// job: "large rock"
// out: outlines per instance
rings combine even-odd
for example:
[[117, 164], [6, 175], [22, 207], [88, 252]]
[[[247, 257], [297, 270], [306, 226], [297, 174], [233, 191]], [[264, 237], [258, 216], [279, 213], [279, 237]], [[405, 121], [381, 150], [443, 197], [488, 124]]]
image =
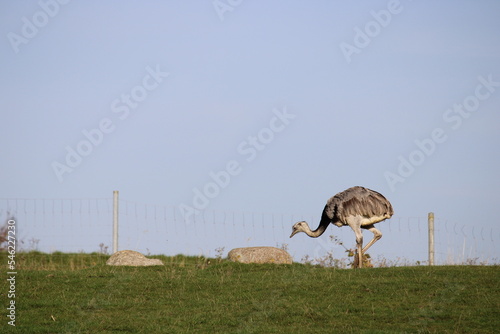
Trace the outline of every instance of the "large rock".
[[228, 259], [234, 262], [247, 263], [265, 263], [288, 264], [292, 264], [293, 260], [290, 254], [284, 250], [273, 247], [249, 247], [245, 248], [236, 248], [232, 250], [228, 253]]
[[107, 260], [106, 264], [114, 266], [146, 266], [163, 265], [162, 261], [158, 259], [148, 259], [142, 254], [138, 252], [130, 250], [122, 250], [124, 251], [119, 251], [115, 253]]

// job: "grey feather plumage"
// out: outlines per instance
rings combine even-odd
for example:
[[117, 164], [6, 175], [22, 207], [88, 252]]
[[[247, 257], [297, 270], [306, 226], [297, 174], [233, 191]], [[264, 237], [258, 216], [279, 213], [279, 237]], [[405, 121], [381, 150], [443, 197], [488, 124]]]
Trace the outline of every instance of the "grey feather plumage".
[[355, 186], [337, 194], [329, 199], [326, 204], [323, 212], [322, 219], [326, 219], [330, 222], [339, 222], [347, 226], [346, 218], [350, 216], [363, 216], [361, 217], [384, 216], [389, 219], [394, 213], [391, 203], [381, 194], [370, 189], [358, 186]]

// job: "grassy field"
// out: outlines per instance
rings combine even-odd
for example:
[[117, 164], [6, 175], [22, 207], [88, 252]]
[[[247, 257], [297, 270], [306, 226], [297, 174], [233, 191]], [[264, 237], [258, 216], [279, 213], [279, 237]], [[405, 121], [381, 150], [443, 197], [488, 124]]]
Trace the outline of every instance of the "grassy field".
[[[348, 269], [342, 270], [298, 264], [288, 265], [242, 265], [221, 260], [178, 256], [174, 257], [152, 256], [164, 260], [165, 266], [149, 267], [110, 267], [105, 265], [108, 256], [96, 254], [58, 254], [22, 253], [17, 255], [18, 264], [16, 282], [16, 327], [7, 325], [8, 285], [4, 278], [1, 284], [2, 305], [3, 312], [0, 332], [34, 333], [406, 333], [498, 333], [500, 326], [500, 266], [463, 266]], [[2, 261], [7, 264], [7, 255], [2, 253]]]

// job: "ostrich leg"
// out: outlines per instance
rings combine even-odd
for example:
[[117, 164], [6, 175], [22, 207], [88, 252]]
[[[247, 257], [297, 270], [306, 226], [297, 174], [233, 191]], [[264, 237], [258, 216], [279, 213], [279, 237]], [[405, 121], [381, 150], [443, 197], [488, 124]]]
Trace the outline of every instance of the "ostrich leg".
[[363, 249], [362, 248], [363, 241], [363, 237], [361, 229], [361, 220], [357, 217], [350, 217], [346, 220], [348, 224], [354, 232], [356, 237], [357, 251], [355, 255], [354, 263], [353, 264], [354, 268], [362, 268]]
[[374, 238], [362, 249], [362, 252], [365, 253], [368, 249], [370, 247], [377, 241], [382, 237], [382, 233], [372, 225], [369, 225], [361, 228], [368, 230], [374, 234]]
[[363, 264], [363, 252], [362, 248], [363, 238], [361, 230], [359, 230], [359, 232], [360, 238], [356, 232], [356, 236], [357, 250], [356, 252], [354, 262], [353, 264], [354, 268], [362, 268]]

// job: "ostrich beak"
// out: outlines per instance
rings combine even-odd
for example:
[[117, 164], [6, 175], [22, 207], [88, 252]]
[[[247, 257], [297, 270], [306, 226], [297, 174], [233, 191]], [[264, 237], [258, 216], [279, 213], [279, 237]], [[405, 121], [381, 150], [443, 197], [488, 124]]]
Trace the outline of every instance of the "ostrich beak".
[[294, 229], [291, 234], [290, 237], [291, 238], [297, 233], [300, 231], [295, 229]]

